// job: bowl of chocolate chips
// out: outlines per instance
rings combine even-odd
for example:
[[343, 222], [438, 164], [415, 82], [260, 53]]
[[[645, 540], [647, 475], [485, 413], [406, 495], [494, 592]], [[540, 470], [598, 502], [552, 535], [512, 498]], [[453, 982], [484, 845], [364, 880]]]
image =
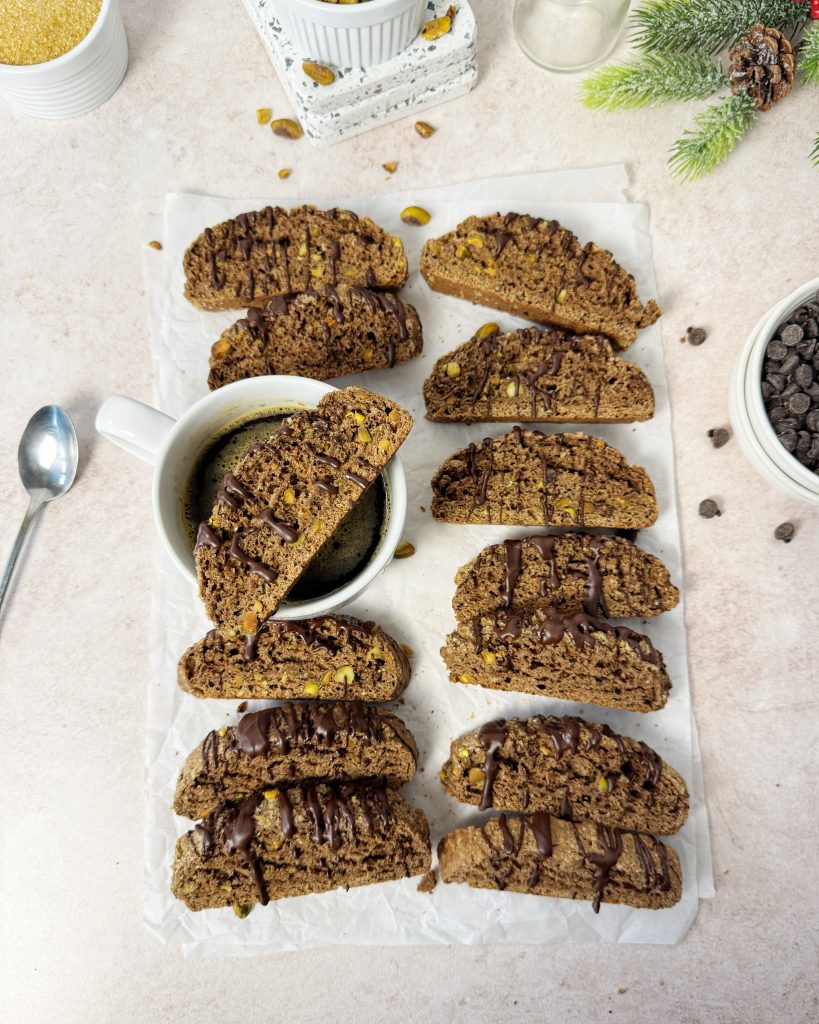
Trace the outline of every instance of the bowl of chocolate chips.
[[734, 369], [731, 388], [731, 417], [737, 439], [746, 455], [761, 474], [785, 492], [808, 502], [819, 504], [819, 277], [792, 292], [762, 318], [751, 334]]

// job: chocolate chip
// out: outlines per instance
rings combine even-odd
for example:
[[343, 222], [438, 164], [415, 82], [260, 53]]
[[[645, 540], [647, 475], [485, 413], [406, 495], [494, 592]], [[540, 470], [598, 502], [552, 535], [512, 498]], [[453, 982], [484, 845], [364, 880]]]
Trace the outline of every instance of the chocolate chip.
[[794, 381], [798, 384], [800, 388], [808, 388], [813, 382], [813, 369], [809, 364], [803, 363], [794, 370]]
[[767, 380], [764, 380], [761, 385], [761, 390], [762, 396], [764, 401], [768, 401], [773, 393], [773, 390], [770, 384]]
[[781, 405], [769, 410], [769, 419], [772, 425], [776, 427], [785, 419], [787, 418], [787, 410]]
[[779, 435], [780, 442], [789, 452], [793, 452], [796, 446], [797, 440], [797, 435], [795, 430], [791, 429], [787, 429], [783, 433]]
[[819, 432], [819, 408], [810, 411], [807, 415], [805, 421], [807, 429], [811, 430], [813, 432]]
[[707, 434], [711, 441], [714, 448], [720, 448], [726, 444], [730, 437], [729, 431], [725, 428], [713, 428], [708, 430]]
[[798, 323], [789, 323], [780, 330], [780, 340], [788, 347], [794, 346], [800, 342], [804, 335], [803, 329]]
[[777, 392], [781, 392], [785, 386], [785, 377], [780, 373], [772, 373], [767, 376], [766, 380], [773, 389]]
[[699, 503], [698, 512], [701, 517], [709, 519], [722, 514], [716, 502], [712, 499], [705, 499]]
[[774, 535], [775, 539], [788, 543], [793, 539], [795, 532], [795, 527], [793, 523], [789, 522], [784, 522], [775, 529]]
[[815, 318], [812, 317], [807, 320], [804, 326], [804, 333], [806, 338], [815, 339], [819, 337], [819, 324]]
[[790, 352], [782, 362], [779, 371], [787, 377], [790, 374], [799, 366], [800, 362], [799, 356], [794, 352]]
[[698, 346], [703, 344], [707, 337], [706, 331], [700, 327], [694, 327], [688, 326], [686, 334], [688, 343], [694, 346]]
[[788, 354], [788, 349], [781, 341], [774, 339], [768, 345], [766, 351], [766, 356], [767, 358], [778, 362], [784, 360]]
[[804, 414], [810, 409], [811, 403], [810, 397], [806, 394], [799, 392], [790, 396], [788, 403], [788, 408], [791, 413], [799, 415]]
[[783, 401], [787, 401], [790, 397], [800, 391], [800, 388], [798, 384], [790, 379], [786, 386], [781, 393], [781, 397]]
[[817, 344], [815, 339], [811, 340], [805, 340], [796, 346], [796, 351], [803, 361], [810, 361], [816, 352]]

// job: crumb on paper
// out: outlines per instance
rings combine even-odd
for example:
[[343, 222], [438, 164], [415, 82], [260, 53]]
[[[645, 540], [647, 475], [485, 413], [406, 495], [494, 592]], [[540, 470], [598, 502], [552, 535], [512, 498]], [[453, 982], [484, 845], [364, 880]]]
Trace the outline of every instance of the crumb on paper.
[[436, 885], [437, 881], [436, 871], [432, 870], [424, 875], [419, 882], [416, 890], [421, 893], [428, 893], [432, 892]]
[[148, 242], [149, 247], [155, 250], [160, 251], [164, 248], [158, 240], [152, 240]]

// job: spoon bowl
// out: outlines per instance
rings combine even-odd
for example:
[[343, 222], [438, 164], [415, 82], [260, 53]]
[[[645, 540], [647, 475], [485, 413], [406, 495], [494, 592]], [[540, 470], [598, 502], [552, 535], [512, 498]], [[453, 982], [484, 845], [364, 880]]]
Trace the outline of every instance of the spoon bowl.
[[32, 416], [23, 433], [18, 450], [18, 466], [21, 479], [30, 496], [30, 503], [0, 579], [0, 609], [9, 585], [17, 559], [23, 546], [30, 526], [44, 505], [64, 495], [73, 484], [78, 466], [78, 444], [75, 428], [67, 413], [59, 406], [49, 405], [40, 409]]
[[18, 464], [20, 476], [24, 486], [32, 496], [36, 492], [41, 501], [47, 502], [62, 496], [73, 485], [78, 463], [78, 443], [75, 429], [71, 420], [61, 406], [49, 405], [37, 411], [30, 420], [22, 436], [18, 451]]

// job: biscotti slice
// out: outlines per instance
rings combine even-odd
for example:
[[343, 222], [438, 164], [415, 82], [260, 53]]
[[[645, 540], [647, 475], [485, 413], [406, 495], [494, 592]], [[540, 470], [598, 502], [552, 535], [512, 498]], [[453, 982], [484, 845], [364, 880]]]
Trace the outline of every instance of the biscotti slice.
[[477, 616], [469, 623], [462, 623], [449, 636], [441, 653], [454, 681], [506, 691], [514, 691], [641, 712], [656, 711], [665, 705], [671, 685], [662, 657], [648, 637], [624, 626], [617, 626], [582, 612], [566, 613], [551, 609], [519, 614], [498, 609], [494, 615]]
[[383, 882], [425, 873], [430, 867], [429, 829], [425, 817], [394, 790], [376, 784], [340, 783], [321, 785], [303, 783], [290, 789], [281, 788], [251, 795], [239, 804], [226, 804], [178, 840], [173, 865], [171, 892], [193, 911], [230, 906], [242, 908], [283, 898]]
[[226, 330], [212, 348], [208, 384], [211, 391], [236, 380], [271, 374], [297, 375], [326, 380], [349, 374], [390, 367], [418, 356], [422, 350], [422, 329], [416, 310], [392, 294], [354, 286], [317, 285], [315, 290], [293, 296], [272, 299], [263, 310], [250, 309], [245, 317]]
[[647, 420], [654, 415], [654, 392], [641, 368], [614, 355], [609, 341], [601, 335], [572, 335], [557, 330], [523, 329], [501, 335], [493, 324], [494, 334], [482, 328], [477, 335], [438, 361], [423, 387], [428, 419], [444, 422], [508, 422], [615, 423]]
[[409, 433], [413, 418], [392, 401], [359, 388], [352, 387], [325, 394], [315, 410], [299, 412], [288, 418], [271, 440], [254, 445], [238, 462], [233, 474], [229, 474], [208, 522], [200, 525], [195, 552], [200, 595], [212, 621], [225, 629], [228, 635], [251, 634], [274, 612], [307, 565], [376, 478]]
[[196, 307], [205, 310], [222, 310], [264, 306], [271, 298], [307, 291], [317, 283], [335, 285], [339, 283], [395, 291], [407, 281], [408, 267], [401, 240], [385, 231], [369, 219], [343, 209], [320, 210], [310, 205], [287, 210], [273, 206], [246, 213], [206, 229], [188, 248], [183, 259], [186, 298]]
[[679, 600], [679, 592], [671, 582], [668, 571], [660, 559], [645, 552], [625, 538], [577, 532], [560, 535], [539, 535], [509, 540], [484, 548], [476, 558], [459, 569], [455, 578], [457, 587], [452, 604], [459, 620], [468, 622], [475, 615], [500, 607], [516, 611], [553, 607], [563, 610], [583, 610], [589, 614], [613, 617], [656, 616], [675, 607]]
[[477, 888], [510, 891], [560, 898], [591, 900], [596, 913], [602, 902], [652, 909], [670, 908], [680, 901], [683, 882], [677, 852], [656, 838], [588, 822], [574, 824], [538, 812], [509, 819], [504, 813], [480, 827], [458, 829], [443, 838], [438, 847], [440, 877], [444, 883], [464, 883]]
[[405, 690], [410, 677], [410, 665], [402, 646], [375, 624], [341, 616], [324, 616], [307, 620], [268, 620], [245, 639], [230, 638], [214, 629], [183, 653], [178, 666], [178, 682], [181, 689], [198, 697], [245, 699], [295, 699], [311, 696], [333, 701], [342, 700], [386, 701], [395, 699]]
[[188, 818], [204, 818], [225, 801], [235, 801], [251, 793], [304, 780], [383, 779], [389, 786], [401, 786], [415, 775], [418, 753], [414, 738], [401, 720], [389, 710], [358, 703], [287, 703], [244, 715], [234, 726], [211, 731], [186, 759], [177, 783], [173, 811]]
[[432, 516], [445, 522], [511, 525], [579, 526], [597, 528], [638, 529], [652, 525], [659, 515], [653, 485], [643, 467], [629, 465], [621, 452], [597, 438], [578, 433], [545, 434], [516, 427], [510, 433], [488, 438], [456, 452], [442, 465], [433, 478]]
[[589, 722], [575, 716], [534, 716], [528, 719], [496, 720], [453, 741], [449, 759], [443, 767], [440, 778], [450, 794], [464, 803], [477, 805], [482, 811], [490, 808], [516, 812], [544, 811], [571, 821], [589, 820], [620, 828], [666, 835], [675, 834], [685, 822], [690, 804], [685, 780], [644, 742], [621, 736], [605, 725]]
[[611, 338], [620, 349], [634, 342], [638, 330], [655, 322], [662, 312], [653, 300], [644, 305], [639, 299], [634, 278], [615, 261], [611, 253], [590, 242], [583, 246], [574, 234], [554, 220], [543, 220], [526, 215], [497, 213], [487, 216], [470, 216], [453, 231], [425, 243], [421, 255], [421, 273], [432, 289], [535, 321], [581, 333], [601, 333]]

